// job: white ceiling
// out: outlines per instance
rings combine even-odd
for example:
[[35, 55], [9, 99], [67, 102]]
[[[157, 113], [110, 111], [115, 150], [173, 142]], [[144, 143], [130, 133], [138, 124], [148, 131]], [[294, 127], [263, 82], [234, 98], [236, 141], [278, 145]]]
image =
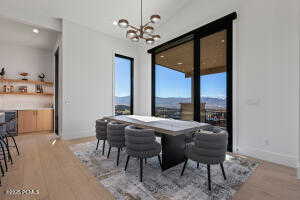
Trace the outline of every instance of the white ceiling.
[[[20, 13], [24, 16], [28, 16], [30, 13], [30, 18], [33, 18], [33, 15], [40, 18], [48, 17], [50, 19], [65, 19], [91, 28], [118, 38], [124, 38], [125, 34], [125, 30], [124, 30], [112, 25], [113, 21], [126, 17], [132, 25], [140, 25], [140, 0], [64, 0], [1, 0], [0, 7], [0, 12], [8, 11]], [[158, 14], [163, 18], [159, 26], [168, 22], [173, 17], [192, 0], [143, 0], [143, 21], [147, 21], [152, 14]], [[161, 34], [163, 38], [164, 33], [160, 33], [158, 28], [158, 34]]]
[[[124, 30], [112, 25], [113, 21], [119, 19], [124, 18], [128, 19], [130, 24], [135, 25], [140, 25], [140, 0], [90, 0], [86, 1], [80, 0], [55, 0], [58, 5], [53, 5], [53, 13], [56, 17], [68, 19], [75, 22], [91, 27], [100, 31], [120, 38], [124, 38], [125, 34], [125, 30]], [[171, 18], [191, 0], [143, 0], [143, 22], [149, 20], [150, 16], [154, 14], [159, 14], [162, 18], [160, 25], [164, 24]], [[159, 34], [159, 28], [158, 31]]]
[[[51, 30], [39, 28], [31, 25], [28, 25], [11, 20], [4, 18], [0, 18], [0, 28], [1, 26], [0, 35], [0, 43], [13, 44], [18, 45], [29, 46], [35, 48], [50, 50], [53, 50], [54, 47], [58, 38], [58, 32]], [[33, 28], [38, 28], [40, 32], [37, 34], [33, 33]]]

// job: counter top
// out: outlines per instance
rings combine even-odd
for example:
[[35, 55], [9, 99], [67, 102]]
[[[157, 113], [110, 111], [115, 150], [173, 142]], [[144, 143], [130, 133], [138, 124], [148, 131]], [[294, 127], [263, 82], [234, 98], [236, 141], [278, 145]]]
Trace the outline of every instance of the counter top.
[[30, 110], [52, 110], [55, 108], [0, 108], [0, 111], [15, 111]]

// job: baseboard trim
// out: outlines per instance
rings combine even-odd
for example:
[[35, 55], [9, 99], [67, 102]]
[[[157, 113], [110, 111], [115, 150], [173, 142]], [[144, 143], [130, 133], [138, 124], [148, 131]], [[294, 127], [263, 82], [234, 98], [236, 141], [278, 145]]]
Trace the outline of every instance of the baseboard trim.
[[65, 140], [68, 140], [81, 138], [93, 136], [95, 136], [95, 135], [94, 131], [86, 130], [62, 130], [61, 138]]
[[299, 161], [297, 168], [297, 179], [299, 179], [300, 181], [300, 163]]
[[263, 160], [283, 165], [294, 168], [295, 168], [299, 167], [297, 166], [298, 160], [296, 156], [295, 157], [277, 153], [273, 152], [266, 151], [254, 148], [249, 147], [245, 147], [241, 148], [239, 146], [237, 154], [238, 153], [239, 154], [248, 156]]

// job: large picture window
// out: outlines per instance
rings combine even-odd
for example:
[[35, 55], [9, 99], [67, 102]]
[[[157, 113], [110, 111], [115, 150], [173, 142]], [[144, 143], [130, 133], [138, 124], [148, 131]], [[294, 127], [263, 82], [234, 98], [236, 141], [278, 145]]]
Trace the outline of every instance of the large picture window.
[[115, 88], [114, 95], [114, 111], [115, 115], [128, 115], [133, 114], [133, 66], [134, 62], [133, 58], [128, 57], [117, 54], [116, 53], [114, 60], [115, 64], [114, 77], [115, 82], [114, 84]]
[[192, 74], [193, 66], [193, 41], [191, 41], [180, 45], [176, 47], [160, 53], [155, 56], [156, 63], [155, 66], [155, 111], [154, 115], [158, 117], [178, 119], [185, 120], [193, 120], [194, 113], [193, 112], [193, 93], [192, 86], [193, 78]]
[[185, 120], [192, 120], [206, 123], [223, 128], [228, 131], [229, 135], [228, 142], [228, 150], [232, 152], [232, 45], [232, 22], [236, 17], [236, 13], [231, 14], [170, 41], [147, 51], [152, 54], [152, 115], [165, 118], [169, 118]]

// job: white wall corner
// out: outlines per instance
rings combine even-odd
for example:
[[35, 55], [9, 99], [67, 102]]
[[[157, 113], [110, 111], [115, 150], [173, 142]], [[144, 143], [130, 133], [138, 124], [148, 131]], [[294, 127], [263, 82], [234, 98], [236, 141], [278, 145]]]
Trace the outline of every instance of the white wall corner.
[[247, 147], [239, 147], [239, 149], [238, 153], [242, 155], [248, 156], [259, 159], [274, 163], [278, 164], [283, 165], [294, 168], [297, 168], [299, 173], [299, 171], [300, 165], [299, 165], [297, 156], [291, 156], [274, 152], [267, 151], [255, 148]]
[[238, 153], [238, 140], [239, 134], [238, 136], [239, 130], [239, 102], [238, 93], [239, 87], [238, 89], [239, 84], [238, 75], [238, 69], [237, 65], [238, 61], [237, 40], [238, 42], [237, 33], [237, 20], [233, 22], [233, 65], [232, 69], [233, 73], [232, 75], [233, 79], [233, 88], [232, 92], [233, 92], [232, 96], [233, 104], [233, 111], [232, 115], [233, 122], [232, 120], [233, 125], [232, 130], [232, 134], [233, 142], [232, 140], [233, 153]]

